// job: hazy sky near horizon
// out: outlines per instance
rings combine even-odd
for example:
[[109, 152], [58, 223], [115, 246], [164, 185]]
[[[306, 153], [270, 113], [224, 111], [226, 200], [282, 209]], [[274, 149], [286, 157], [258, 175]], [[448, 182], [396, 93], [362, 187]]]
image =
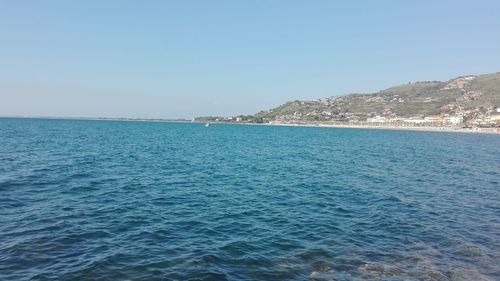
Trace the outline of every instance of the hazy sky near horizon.
[[0, 115], [177, 118], [189, 118], [194, 116], [250, 114], [296, 99], [310, 99], [359, 92], [372, 92], [403, 83], [422, 80], [445, 80], [461, 75], [500, 72], [500, 0], [483, 1], [296, 1], [292, 0], [204, 1], [142, 1], [108, 0], [52, 1], [0, 0]]

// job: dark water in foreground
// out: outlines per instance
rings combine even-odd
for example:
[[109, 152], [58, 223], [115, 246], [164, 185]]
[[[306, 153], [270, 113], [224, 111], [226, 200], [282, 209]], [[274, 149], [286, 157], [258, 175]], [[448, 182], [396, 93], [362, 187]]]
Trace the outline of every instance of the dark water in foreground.
[[492, 135], [344, 129], [219, 125], [206, 128], [201, 124], [9, 119], [0, 119], [0, 280], [382, 280], [500, 280], [500, 136]]

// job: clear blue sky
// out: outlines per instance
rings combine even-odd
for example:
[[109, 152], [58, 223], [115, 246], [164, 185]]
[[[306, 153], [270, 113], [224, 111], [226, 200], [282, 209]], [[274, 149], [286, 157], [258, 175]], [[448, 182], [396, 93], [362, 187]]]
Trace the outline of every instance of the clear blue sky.
[[123, 1], [94, 1], [2, 0], [0, 6], [0, 115], [142, 117], [189, 118], [193, 116], [250, 114], [295, 99], [311, 99], [355, 92], [372, 92], [398, 84], [421, 80], [444, 80], [461, 75], [500, 72], [500, 1], [321, 1], [265, 0], [229, 1]]

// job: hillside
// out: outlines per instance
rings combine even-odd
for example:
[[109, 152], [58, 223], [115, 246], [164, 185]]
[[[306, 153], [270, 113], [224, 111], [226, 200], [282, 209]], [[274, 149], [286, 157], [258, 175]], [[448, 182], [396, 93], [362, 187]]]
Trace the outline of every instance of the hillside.
[[460, 114], [463, 118], [494, 113], [496, 108], [500, 106], [500, 73], [477, 76], [463, 76], [443, 82], [439, 81], [430, 81], [411, 83], [390, 88], [371, 94], [352, 94], [344, 96], [332, 97], [309, 101], [291, 101], [271, 110], [259, 112], [253, 116], [253, 121], [257, 120], [266, 122], [279, 121], [364, 121], [371, 117], [377, 116], [387, 118], [406, 117], [443, 116]]

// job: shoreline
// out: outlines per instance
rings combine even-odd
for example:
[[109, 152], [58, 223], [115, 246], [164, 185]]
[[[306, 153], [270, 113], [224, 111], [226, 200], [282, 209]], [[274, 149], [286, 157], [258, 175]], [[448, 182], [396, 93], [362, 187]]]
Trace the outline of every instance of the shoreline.
[[[278, 123], [232, 123], [214, 122], [213, 124], [224, 124], [247, 125], [270, 126], [300, 127], [315, 128], [329, 128], [352, 129], [366, 129], [385, 130], [408, 131], [433, 132], [457, 133], [480, 134], [500, 135], [500, 128], [465, 128], [443, 127], [413, 127], [391, 126], [378, 126], [356, 125], [348, 124], [344, 125], [330, 124], [300, 124]], [[195, 122], [198, 123], [206, 123], [204, 122]]]
[[106, 121], [129, 122], [141, 122], [164, 123], [192, 123], [192, 121], [187, 119], [156, 119], [150, 118], [152, 119], [142, 118], [119, 118], [121, 117], [114, 118], [110, 118], [88, 117], [52, 117], [48, 116], [48, 117], [43, 116], [37, 117], [39, 116], [0, 116], [0, 119], [4, 118], [5, 119], [31, 119], [54, 120], [68, 120], [91, 121]]
[[304, 127], [313, 128], [328, 128], [351, 129], [364, 129], [387, 130], [412, 131], [429, 132], [463, 133], [500, 135], [500, 128], [465, 128], [443, 127], [414, 127], [392, 126], [383, 125], [379, 126], [344, 124], [307, 123], [303, 124], [285, 123], [249, 123], [241, 122], [237, 123], [231, 122], [205, 122], [197, 121], [193, 122], [188, 120], [178, 119], [141, 119], [111, 118], [61, 117], [41, 117], [19, 116], [0, 116], [0, 118], [13, 119], [35, 119], [58, 120], [73, 120], [96, 121], [107, 121], [130, 122], [143, 122], [166, 123], [184, 123], [203, 124], [208, 123], [212, 124], [237, 125], [268, 126]]

